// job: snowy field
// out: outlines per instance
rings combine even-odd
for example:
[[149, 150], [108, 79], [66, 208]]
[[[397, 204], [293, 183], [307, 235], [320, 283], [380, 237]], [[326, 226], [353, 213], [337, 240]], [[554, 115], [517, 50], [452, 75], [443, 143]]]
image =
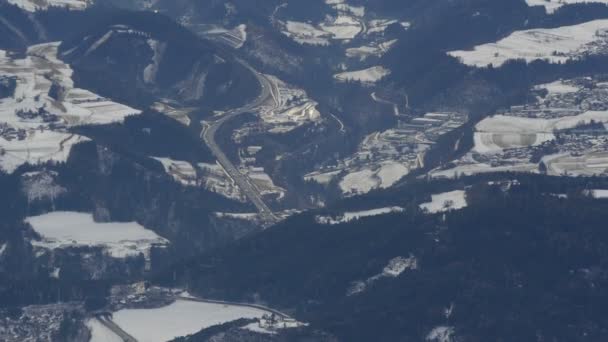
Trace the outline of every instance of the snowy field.
[[397, 42], [397, 40], [390, 40], [382, 43], [366, 45], [358, 47], [348, 48], [346, 51], [346, 56], [350, 58], [358, 58], [361, 62], [372, 56], [381, 57], [391, 49]]
[[391, 73], [390, 70], [385, 68], [381, 66], [374, 66], [369, 68], [361, 70], [355, 71], [349, 71], [336, 74], [334, 76], [335, 79], [342, 82], [355, 81], [360, 82], [366, 84], [372, 84], [378, 82]]
[[422, 210], [432, 214], [437, 213], [461, 209], [467, 207], [466, 195], [465, 191], [458, 190], [434, 195], [432, 195], [432, 201], [430, 202], [421, 204], [420, 207]]
[[47, 249], [58, 249], [62, 248], [91, 246], [104, 248], [113, 258], [123, 258], [142, 254], [148, 258], [151, 247], [158, 245], [166, 245], [170, 242], [135, 222], [121, 223], [117, 222], [105, 223], [94, 222], [92, 215], [87, 213], [67, 212], [53, 212], [46, 214], [27, 218], [26, 222], [42, 237], [42, 241], [32, 241], [32, 245]]
[[608, 199], [608, 190], [602, 189], [594, 189], [596, 190], [591, 190], [590, 192], [593, 198], [600, 199]]
[[154, 159], [162, 164], [164, 168], [166, 173], [172, 176], [175, 181], [183, 185], [188, 186], [197, 186], [198, 184], [196, 171], [190, 162], [175, 160], [169, 158], [153, 157]]
[[581, 90], [581, 87], [569, 83], [565, 80], [559, 80], [554, 82], [538, 85], [533, 88], [536, 89], [544, 89], [548, 92], [547, 96], [568, 94], [571, 93], [575, 93]]
[[[50, 161], [63, 162], [67, 160], [72, 146], [88, 139], [67, 132], [67, 128], [80, 125], [106, 124], [116, 122], [122, 122], [127, 116], [140, 114], [140, 111], [108, 100], [87, 90], [75, 88], [72, 78], [73, 70], [57, 58], [59, 43], [48, 43], [29, 47], [24, 58], [13, 58], [8, 52], [0, 50], [0, 74], [15, 80], [15, 89], [13, 95], [0, 100], [0, 168], [5, 171], [11, 173], [18, 167], [26, 163], [38, 164]], [[52, 86], [61, 91], [54, 97], [50, 96]]]
[[544, 6], [547, 13], [554, 13], [558, 9], [563, 6], [568, 4], [587, 3], [597, 3], [608, 4], [608, 0], [525, 0], [529, 6]]
[[498, 153], [503, 151], [504, 149], [536, 146], [555, 139], [554, 131], [573, 128], [580, 124], [594, 122], [608, 124], [608, 111], [589, 111], [575, 116], [566, 116], [554, 119], [530, 118], [500, 115], [497, 115], [483, 120], [476, 125], [476, 131], [474, 135], [474, 139], [475, 145], [473, 150], [478, 153]]
[[572, 58], [576, 59], [588, 54], [603, 53], [608, 45], [605, 32], [608, 28], [608, 20], [596, 20], [580, 24], [550, 29], [534, 29], [517, 31], [495, 43], [491, 43], [480, 45], [469, 51], [462, 50], [449, 52], [450, 55], [459, 58], [464, 64], [479, 67], [485, 67], [491, 64], [496, 67], [500, 66], [509, 60], [518, 59], [523, 59], [529, 62], [536, 60], [547, 60], [553, 63], [564, 62]]
[[63, 7], [68, 8], [74, 10], [83, 10], [92, 4], [93, 0], [8, 0], [9, 3], [16, 5], [27, 11], [34, 12], [40, 10], [44, 10], [50, 7]]
[[347, 223], [353, 221], [368, 217], [372, 217], [394, 213], [399, 213], [404, 211], [404, 209], [400, 207], [387, 207], [383, 208], [361, 211], [355, 212], [346, 212], [338, 217], [328, 216], [317, 216], [316, 221], [321, 224], [325, 224], [334, 225], [343, 223]]
[[152, 309], [124, 309], [113, 314], [113, 321], [124, 330], [139, 341], [154, 342], [164, 342], [172, 340], [177, 337], [188, 335], [198, 332], [202, 329], [244, 318], [261, 318], [269, 312], [253, 308], [219, 304], [206, 303], [184, 300], [179, 300], [165, 307]]
[[407, 166], [401, 163], [392, 161], [388, 161], [377, 165], [372, 165], [349, 173], [340, 181], [339, 186], [342, 191], [345, 195], [355, 195], [364, 194], [376, 189], [384, 189], [389, 188], [402, 178], [409, 174], [410, 170]]

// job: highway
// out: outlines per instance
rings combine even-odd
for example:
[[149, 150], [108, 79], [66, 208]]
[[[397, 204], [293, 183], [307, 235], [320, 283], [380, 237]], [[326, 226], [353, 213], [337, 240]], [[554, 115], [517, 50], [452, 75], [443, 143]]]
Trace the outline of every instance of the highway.
[[137, 342], [139, 341], [130, 335], [116, 324], [114, 323], [109, 315], [99, 315], [95, 317], [99, 322], [111, 331], [125, 342]]
[[216, 135], [222, 125], [234, 118], [245, 113], [252, 112], [267, 101], [271, 100], [275, 101], [274, 94], [272, 93], [273, 85], [264, 75], [258, 72], [250, 66], [245, 61], [236, 60], [255, 75], [260, 85], [261, 91], [254, 101], [240, 108], [228, 111], [215, 121], [210, 122], [206, 122], [201, 133], [201, 137], [210, 149], [213, 154], [221, 165], [251, 203], [253, 203], [259, 212], [263, 221], [270, 225], [279, 221], [278, 217], [273, 212], [264, 201], [259, 191], [247, 176], [241, 173], [225, 154], [217, 143], [216, 139]]

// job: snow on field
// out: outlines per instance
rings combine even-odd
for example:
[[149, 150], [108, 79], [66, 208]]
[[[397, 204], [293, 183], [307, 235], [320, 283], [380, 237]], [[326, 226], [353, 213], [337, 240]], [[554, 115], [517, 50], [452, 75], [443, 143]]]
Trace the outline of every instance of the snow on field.
[[272, 100], [265, 103], [259, 108], [259, 114], [264, 123], [272, 126], [269, 130], [270, 133], [285, 133], [307, 124], [321, 122], [323, 119], [320, 113], [317, 109], [318, 103], [308, 97], [307, 93], [302, 89], [286, 83], [274, 76], [270, 75], [266, 75], [266, 79], [270, 81]]
[[350, 41], [362, 33], [365, 29], [365, 25], [361, 19], [365, 14], [365, 8], [362, 6], [352, 6], [343, 1], [335, 1], [327, 0], [326, 4], [332, 6], [337, 12], [337, 16], [327, 16], [324, 21], [317, 23], [310, 23], [287, 20], [286, 22], [280, 22], [282, 26], [282, 33], [300, 44], [327, 46], [333, 41]]
[[153, 157], [153, 158], [162, 164], [164, 168], [166, 173], [172, 176], [174, 180], [184, 185], [189, 186], [198, 186], [197, 178], [197, 174], [194, 168], [191, 163], [184, 161], [174, 160], [169, 158]]
[[434, 195], [432, 195], [432, 201], [430, 202], [421, 204], [420, 207], [422, 210], [432, 214], [437, 213], [453, 210], [461, 209], [467, 207], [466, 195], [465, 191], [458, 190]]
[[547, 13], [554, 13], [558, 9], [563, 6], [568, 4], [583, 3], [599, 3], [608, 4], [608, 0], [526, 0], [528, 6], [544, 6]]
[[594, 189], [596, 190], [591, 190], [590, 192], [593, 198], [600, 199], [608, 199], [608, 190], [602, 189]]
[[339, 40], [350, 40], [354, 38], [362, 32], [363, 28], [362, 24], [356, 19], [352, 17], [347, 15], [339, 14], [337, 17], [330, 21], [323, 22], [319, 26], [323, 31], [327, 32], [331, 35], [332, 39]]
[[381, 57], [393, 47], [398, 40], [390, 40], [388, 41], [373, 45], [369, 45], [351, 48], [346, 49], [346, 56], [350, 58], [358, 58], [362, 61], [372, 56]]
[[582, 89], [580, 88], [582, 87], [567, 83], [563, 80], [558, 80], [553, 82], [544, 84], [538, 85], [533, 88], [538, 89], [546, 89], [548, 92], [548, 96], [555, 95], [559, 95], [571, 93], [575, 93]]
[[354, 281], [347, 290], [347, 296], [351, 296], [359, 294], [371, 287], [377, 281], [384, 278], [394, 278], [398, 277], [405, 272], [409, 270], [412, 271], [418, 269], [418, 260], [415, 256], [411, 255], [407, 258], [401, 256], [391, 259], [381, 272], [371, 277], [364, 281]]
[[123, 121], [127, 116], [141, 114], [138, 110], [113, 102], [86, 90], [75, 88], [72, 78], [73, 70], [57, 58], [59, 43], [47, 43], [29, 47], [25, 57], [21, 59], [15, 58], [7, 52], [0, 50], [0, 74], [15, 80], [15, 89], [13, 95], [0, 100], [0, 168], [11, 173], [19, 166], [26, 163], [37, 164], [52, 161], [62, 162], [68, 158], [72, 146], [89, 139], [68, 132], [66, 128], [80, 125], [103, 124]]
[[547, 174], [561, 176], [596, 176], [605, 174], [608, 169], [608, 152], [603, 150], [601, 151], [592, 151], [575, 155], [567, 152], [550, 155], [543, 157], [542, 161], [545, 165], [547, 170]]
[[547, 60], [553, 63], [564, 62], [572, 58], [576, 59], [588, 54], [601, 53], [608, 44], [606, 40], [606, 30], [608, 30], [608, 20], [596, 20], [580, 24], [550, 29], [534, 29], [517, 31], [495, 43], [490, 43], [477, 46], [472, 50], [466, 51], [462, 50], [449, 52], [450, 55], [458, 58], [465, 64], [478, 67], [484, 67], [490, 64], [497, 67], [512, 59], [523, 59], [529, 62], [536, 60]]
[[327, 185], [336, 177], [342, 172], [340, 171], [332, 171], [328, 172], [313, 172], [308, 174], [303, 177], [307, 181], [313, 181], [323, 185]]
[[122, 338], [121, 338], [104, 325], [96, 318], [91, 318], [84, 323], [91, 332], [91, 337], [89, 342], [123, 342]]
[[72, 147], [76, 144], [90, 140], [84, 137], [72, 134], [49, 131], [44, 130], [40, 131], [36, 130], [25, 131], [25, 136], [22, 140], [14, 139], [8, 140], [0, 135], [0, 169], [6, 172], [11, 173], [15, 171], [18, 167], [26, 163], [35, 164], [33, 165], [49, 162], [66, 162], [69, 156]]
[[63, 7], [68, 8], [72, 10], [83, 10], [91, 4], [93, 0], [8, 0], [9, 3], [16, 5], [27, 11], [34, 12], [38, 10], [45, 10], [51, 7]]
[[369, 68], [361, 70], [355, 71], [349, 71], [341, 73], [335, 74], [334, 77], [337, 80], [343, 82], [352, 81], [356, 81], [367, 84], [371, 84], [375, 83], [379, 81], [390, 74], [390, 70], [385, 68], [381, 66], [374, 66]]
[[177, 300], [176, 302], [164, 307], [152, 309], [124, 309], [113, 314], [113, 321], [125, 331], [139, 341], [154, 342], [163, 342], [172, 340], [178, 337], [193, 334], [205, 328], [237, 320], [243, 318], [260, 318], [270, 313], [264, 310], [247, 307], [219, 304], [206, 303], [184, 300]]
[[445, 326], [439, 326], [432, 329], [426, 337], [426, 341], [433, 342], [451, 342], [454, 340], [453, 337], [455, 333], [455, 329], [453, 327]]
[[347, 12], [354, 15], [358, 17], [362, 17], [365, 16], [365, 7], [363, 6], [354, 6], [350, 5], [344, 0], [326, 0], [325, 2], [326, 4], [331, 6], [335, 9], [341, 12]]
[[330, 33], [316, 27], [311, 24], [307, 23], [292, 21], [287, 21], [284, 26], [285, 27], [282, 33], [300, 44], [317, 45], [325, 46], [330, 44], [330, 39], [333, 37]]
[[476, 125], [476, 131], [474, 135], [475, 146], [474, 151], [480, 153], [497, 153], [509, 148], [517, 148], [535, 146], [555, 139], [554, 131], [573, 128], [580, 124], [594, 122], [608, 124], [608, 111], [588, 111], [581, 114], [573, 116], [566, 116], [554, 119], [532, 118], [498, 115], [483, 120]]
[[431, 178], [437, 178], [454, 179], [463, 176], [470, 176], [478, 174], [504, 172], [539, 173], [539, 169], [538, 164], [531, 163], [527, 163], [515, 165], [493, 166], [483, 163], [473, 163], [469, 164], [463, 164], [447, 170], [434, 170], [430, 172]]
[[42, 241], [32, 241], [32, 245], [47, 249], [58, 249], [72, 247], [95, 246], [104, 248], [113, 258], [123, 258], [142, 254], [148, 259], [151, 247], [167, 245], [169, 241], [159, 236], [152, 231], [147, 229], [135, 222], [128, 222], [122, 223], [116, 222], [102, 223], [94, 221], [92, 214], [73, 212], [53, 212], [44, 215], [29, 217], [25, 220], [42, 237]]
[[370, 217], [402, 212], [405, 210], [400, 207], [387, 207], [383, 208], [362, 211], [354, 212], [346, 212], [341, 215], [337, 216], [317, 216], [316, 221], [321, 224], [326, 224], [333, 225], [350, 222], [356, 220], [363, 218]]
[[339, 186], [343, 193], [349, 195], [354, 195], [367, 193], [372, 190], [381, 188], [385, 189], [391, 187], [399, 180], [407, 175], [410, 171], [407, 165], [397, 162], [391, 161], [380, 163], [379, 167], [369, 168], [364, 168], [360, 170], [351, 172], [344, 177], [339, 184]]

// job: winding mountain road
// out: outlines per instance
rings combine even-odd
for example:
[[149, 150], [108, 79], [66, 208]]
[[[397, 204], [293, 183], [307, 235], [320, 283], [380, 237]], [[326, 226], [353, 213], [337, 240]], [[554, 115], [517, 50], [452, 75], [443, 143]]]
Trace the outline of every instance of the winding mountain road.
[[271, 100], [275, 101], [273, 90], [273, 84], [262, 74], [257, 71], [244, 61], [236, 59], [237, 61], [252, 73], [257, 79], [260, 84], [261, 90], [260, 94], [250, 103], [242, 107], [227, 112], [218, 119], [210, 122], [205, 122], [201, 133], [201, 137], [210, 149], [213, 154], [221, 165], [245, 195], [251, 203], [252, 202], [259, 212], [263, 221], [270, 225], [279, 221], [279, 219], [264, 201], [260, 192], [247, 176], [241, 173], [221, 149], [216, 140], [216, 135], [223, 124], [238, 116], [249, 112], [253, 112], [267, 101]]

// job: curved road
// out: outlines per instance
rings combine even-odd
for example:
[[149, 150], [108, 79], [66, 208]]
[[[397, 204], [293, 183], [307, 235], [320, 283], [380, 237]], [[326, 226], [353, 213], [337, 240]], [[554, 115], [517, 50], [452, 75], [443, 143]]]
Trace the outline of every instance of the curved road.
[[270, 225], [280, 221], [274, 213], [265, 203], [260, 192], [247, 176], [241, 173], [225, 154], [217, 143], [215, 137], [221, 126], [230, 120], [242, 114], [254, 111], [267, 101], [274, 100], [273, 85], [265, 76], [254, 69], [244, 61], [236, 59], [237, 61], [254, 74], [260, 84], [261, 92], [254, 101], [240, 108], [226, 112], [222, 117], [214, 121], [206, 123], [201, 133], [201, 137], [208, 146], [215, 157], [228, 174], [242, 191], [248, 199], [252, 202], [259, 212], [263, 221]]

